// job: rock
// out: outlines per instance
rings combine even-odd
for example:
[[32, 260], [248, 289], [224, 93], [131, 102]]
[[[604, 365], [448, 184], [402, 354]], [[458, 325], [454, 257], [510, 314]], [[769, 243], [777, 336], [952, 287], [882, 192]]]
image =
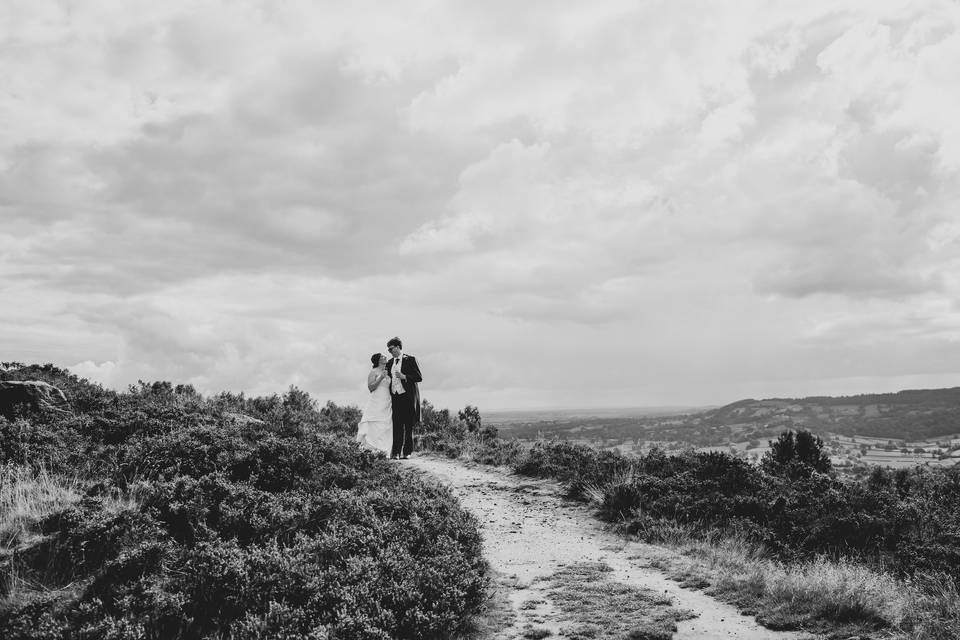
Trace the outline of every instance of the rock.
[[12, 420], [17, 412], [30, 411], [38, 411], [46, 409], [63, 412], [69, 412], [69, 404], [63, 392], [58, 388], [48, 383], [41, 381], [33, 380], [31, 381], [0, 381], [0, 415]]
[[258, 425], [262, 425], [266, 423], [264, 421], [245, 414], [234, 412], [224, 412], [223, 416], [232, 420], [243, 427], [251, 424]]

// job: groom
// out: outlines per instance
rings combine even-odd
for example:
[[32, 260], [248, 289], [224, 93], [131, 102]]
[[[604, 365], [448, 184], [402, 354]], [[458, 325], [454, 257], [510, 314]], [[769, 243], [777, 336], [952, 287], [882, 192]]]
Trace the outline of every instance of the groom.
[[418, 383], [423, 379], [416, 360], [413, 356], [402, 354], [402, 342], [397, 336], [387, 341], [387, 348], [392, 357], [386, 367], [391, 379], [390, 388], [392, 405], [393, 439], [391, 458], [407, 459], [413, 450], [412, 432], [414, 427], [420, 420], [420, 401]]

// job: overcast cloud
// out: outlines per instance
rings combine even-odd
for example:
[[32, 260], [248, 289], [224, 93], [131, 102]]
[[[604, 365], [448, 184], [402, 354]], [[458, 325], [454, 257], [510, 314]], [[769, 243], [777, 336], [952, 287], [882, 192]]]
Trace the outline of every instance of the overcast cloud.
[[960, 385], [960, 4], [955, 1], [691, 2], [411, 2], [6, 0], [0, 14], [0, 359], [55, 363], [116, 388], [143, 378], [193, 383], [203, 391], [275, 392], [295, 383], [323, 401], [362, 403], [367, 359], [395, 334], [422, 363], [425, 398], [451, 408], [585, 407], [723, 403], [745, 397], [835, 394]]

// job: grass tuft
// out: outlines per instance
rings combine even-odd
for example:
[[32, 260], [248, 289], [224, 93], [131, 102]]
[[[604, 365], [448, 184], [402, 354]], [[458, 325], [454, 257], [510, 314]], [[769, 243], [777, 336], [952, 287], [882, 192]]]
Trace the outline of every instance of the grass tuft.
[[918, 577], [917, 581], [920, 595], [916, 600], [916, 606], [910, 613], [911, 634], [912, 640], [957, 640], [960, 636], [960, 591], [952, 576], [944, 573], [938, 574], [925, 574]]
[[612, 569], [603, 562], [584, 562], [565, 567], [545, 579], [549, 586], [549, 597], [559, 611], [560, 620], [566, 624], [561, 629], [563, 636], [572, 640], [602, 637], [615, 637], [658, 638], [670, 638], [676, 630], [676, 621], [690, 618], [690, 611], [674, 609], [671, 600], [649, 589], [637, 587], [618, 582], [612, 578]]
[[653, 623], [644, 623], [630, 630], [626, 636], [627, 640], [671, 640], [676, 630], [675, 625], [662, 622], [655, 622]]
[[759, 622], [770, 628], [783, 630], [834, 631], [844, 629], [851, 634], [894, 633], [925, 640], [937, 640], [960, 637], [960, 615], [958, 594], [952, 581], [945, 577], [925, 585], [914, 584], [884, 572], [848, 560], [834, 561], [821, 556], [810, 561], [785, 564], [768, 557], [759, 545], [737, 536], [715, 537], [705, 540], [691, 536], [684, 540], [679, 534], [670, 546], [684, 555], [680, 557], [664, 556], [655, 562], [672, 578], [686, 585], [704, 589], [707, 593], [738, 606], [742, 612], [756, 615]]
[[0, 468], [0, 559], [0, 594], [5, 602], [16, 601], [39, 587], [28, 580], [12, 557], [16, 548], [32, 543], [40, 537], [33, 529], [34, 525], [42, 519], [79, 501], [82, 496], [80, 489], [80, 480], [76, 477], [66, 477], [52, 474], [44, 468], [36, 469], [26, 466], [7, 464]]
[[27, 466], [6, 465], [0, 468], [0, 548], [14, 548], [34, 536], [31, 530], [32, 526], [45, 517], [77, 502], [81, 499], [80, 480], [76, 477], [57, 476], [44, 469], [35, 470]]
[[787, 568], [776, 563], [760, 564], [766, 589], [766, 600], [783, 611], [795, 611], [800, 615], [842, 623], [855, 623], [878, 627], [901, 628], [914, 599], [904, 591], [902, 582], [891, 576], [845, 560], [834, 562], [821, 557], [810, 562]]

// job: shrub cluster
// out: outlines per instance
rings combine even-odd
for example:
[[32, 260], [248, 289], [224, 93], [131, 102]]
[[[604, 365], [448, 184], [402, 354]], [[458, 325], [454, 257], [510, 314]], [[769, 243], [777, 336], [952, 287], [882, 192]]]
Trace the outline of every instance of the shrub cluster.
[[[415, 450], [439, 452], [453, 458], [459, 457], [467, 453], [465, 448], [470, 448], [472, 453], [475, 444], [482, 444], [488, 454], [504, 441], [498, 439], [498, 432], [495, 426], [483, 426], [479, 408], [468, 405], [453, 416], [448, 409], [437, 410], [430, 402], [423, 400], [421, 408], [421, 421], [414, 433]], [[501, 464], [491, 459], [490, 464]]]
[[447, 448], [478, 461], [509, 465], [515, 473], [564, 481], [572, 497], [588, 496], [598, 502], [600, 517], [620, 524], [629, 532], [651, 536], [673, 522], [711, 534], [723, 529], [753, 539], [786, 561], [823, 556], [852, 558], [892, 568], [905, 575], [942, 571], [960, 577], [960, 469], [911, 468], [892, 471], [877, 467], [867, 479], [842, 477], [831, 472], [820, 442], [808, 433], [784, 433], [759, 467], [723, 452], [684, 452], [670, 456], [658, 448], [640, 456], [627, 456], [561, 440], [537, 441], [530, 444], [465, 436], [459, 446]]
[[[294, 388], [281, 396], [254, 398], [225, 394], [206, 400], [189, 387], [145, 382], [124, 393], [108, 392], [47, 367], [48, 382], [82, 390], [84, 400], [73, 416], [43, 414], [0, 422], [0, 463], [39, 464], [56, 473], [86, 469], [85, 497], [76, 504], [38, 518], [11, 548], [0, 550], [0, 635], [8, 639], [105, 638], [294, 638], [369, 639], [450, 637], [482, 603], [487, 581], [477, 524], [446, 489], [422, 481], [344, 438], [359, 417], [355, 409], [331, 405], [318, 409], [308, 395]], [[2, 373], [37, 378], [38, 368]]]

